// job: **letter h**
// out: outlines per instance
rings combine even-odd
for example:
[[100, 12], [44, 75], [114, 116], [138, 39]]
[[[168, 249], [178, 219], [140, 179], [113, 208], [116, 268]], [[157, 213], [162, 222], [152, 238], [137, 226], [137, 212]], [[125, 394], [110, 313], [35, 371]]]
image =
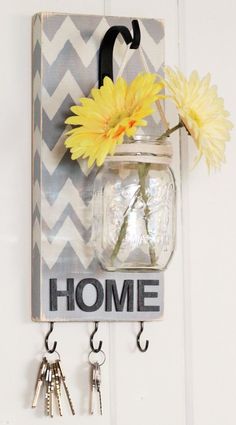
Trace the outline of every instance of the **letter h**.
[[63, 297], [63, 296], [67, 297], [67, 311], [72, 311], [75, 309], [74, 292], [74, 279], [70, 278], [67, 279], [67, 289], [65, 290], [58, 290], [57, 287], [57, 279], [53, 278], [54, 279], [50, 279], [49, 284], [50, 282], [50, 311], [57, 311], [58, 309], [58, 296]]

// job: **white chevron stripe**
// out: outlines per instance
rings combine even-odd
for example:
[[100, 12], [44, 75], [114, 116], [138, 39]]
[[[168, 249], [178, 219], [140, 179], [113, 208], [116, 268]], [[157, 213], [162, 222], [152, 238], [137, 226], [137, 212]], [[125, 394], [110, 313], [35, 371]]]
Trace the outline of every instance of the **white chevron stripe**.
[[50, 120], [52, 120], [66, 97], [69, 94], [75, 103], [78, 103], [79, 98], [83, 95], [83, 93], [80, 88], [70, 71], [68, 70], [58, 85], [52, 96], [49, 95], [45, 87], [42, 87], [42, 94], [43, 108], [47, 115]]
[[[68, 216], [57, 234], [55, 239], [50, 243], [47, 238], [47, 235], [43, 234], [40, 229], [40, 224], [37, 218], [36, 219], [33, 228], [33, 248], [35, 244], [40, 248], [41, 246], [41, 254], [45, 262], [49, 268], [52, 268], [58, 260], [58, 258], [68, 242], [70, 243], [81, 262], [85, 269], [87, 268], [91, 262], [94, 256], [94, 251], [90, 242], [86, 244], [75, 226]], [[127, 256], [123, 254], [124, 255], [118, 255], [118, 257], [122, 262], [126, 260]], [[142, 251], [148, 256], [148, 249]]]
[[83, 201], [80, 196], [79, 191], [74, 187], [73, 183], [69, 180], [67, 180], [64, 186], [61, 190], [56, 200], [52, 206], [48, 202], [45, 196], [44, 192], [41, 192], [38, 182], [35, 182], [33, 190], [33, 211], [37, 205], [41, 213], [42, 218], [50, 229], [53, 227], [60, 218], [65, 208], [70, 204], [79, 218], [82, 224], [86, 229], [90, 228], [92, 221], [92, 211], [91, 204], [85, 205]]
[[[69, 126], [67, 127], [65, 131], [60, 137], [58, 141], [52, 150], [49, 149], [45, 141], [42, 141], [42, 153], [41, 151], [42, 159], [43, 163], [50, 175], [52, 175], [58, 166], [64, 155], [65, 155], [66, 149], [65, 144], [64, 146], [65, 134], [68, 130], [69, 132]], [[81, 159], [79, 160], [78, 161], [79, 165], [84, 175], [88, 176], [92, 170], [92, 168], [89, 169], [87, 165], [87, 160], [83, 160]], [[41, 140], [39, 140], [39, 147], [41, 144]]]
[[141, 37], [141, 43], [146, 55], [147, 55], [150, 61], [153, 65], [156, 70], [160, 68], [163, 63], [164, 53], [164, 39], [160, 40], [161, 41], [157, 44], [154, 40], [149, 34], [142, 22], [140, 20], [140, 28], [142, 36]]
[[[126, 58], [124, 66], [126, 67], [129, 61], [132, 57], [135, 52], [136, 54], [136, 50], [132, 49], [129, 49], [127, 53], [127, 46], [125, 42], [123, 41], [121, 36], [118, 36], [117, 40], [116, 40], [113, 52], [113, 57], [117, 64], [119, 68], [123, 65], [123, 60]], [[119, 74], [122, 75], [122, 74], [123, 73]], [[127, 63], [126, 61], [127, 59]]]
[[38, 96], [39, 100], [41, 100], [41, 79], [38, 71], [37, 71], [33, 80], [33, 100], [34, 102], [37, 96]]
[[[40, 225], [38, 219], [36, 219], [33, 228], [33, 247], [36, 245], [41, 248], [41, 254], [45, 262], [49, 268], [52, 268], [58, 260], [58, 258], [68, 242], [70, 243], [81, 262], [85, 269], [87, 268], [93, 259], [94, 253], [91, 242], [89, 242], [86, 244], [78, 231], [69, 217], [65, 221], [63, 225], [57, 234], [55, 239], [50, 243], [47, 238], [47, 236], [40, 232]], [[123, 253], [118, 255], [118, 259], [123, 262], [129, 257]], [[139, 251], [141, 251], [148, 256], [148, 249], [143, 249]], [[40, 239], [40, 235], [42, 235], [42, 239]]]
[[42, 153], [41, 151], [42, 159], [43, 163], [50, 175], [52, 175], [58, 166], [66, 151], [66, 148], [64, 144], [66, 130], [65, 130], [58, 140], [58, 141], [52, 150], [49, 149], [45, 141], [43, 139], [42, 144]]
[[[61, 225], [61, 226], [57, 233], [53, 236], [50, 235], [47, 231], [44, 226], [44, 224], [42, 221], [42, 231], [41, 229], [42, 234], [42, 238], [43, 240], [47, 240], [50, 244], [55, 243], [56, 239], [58, 238], [58, 234], [60, 234], [62, 236], [60, 232], [61, 232], [61, 229], [65, 226], [64, 230], [69, 228], [73, 227], [74, 237], [76, 240], [77, 238], [77, 236], [75, 235], [79, 234], [82, 242], [83, 240], [85, 245], [85, 242], [82, 236], [81, 237], [81, 233], [77, 226], [73, 223], [73, 221], [70, 216], [67, 216]], [[66, 231], [64, 234], [64, 240], [66, 240], [68, 235]], [[70, 239], [67, 240], [70, 242]]]
[[36, 218], [36, 219], [33, 226], [33, 248], [36, 244], [38, 247], [40, 253], [41, 239], [41, 231], [40, 224], [38, 220], [38, 218]]
[[90, 64], [97, 52], [97, 40], [101, 40], [107, 30], [109, 26], [105, 18], [102, 19], [96, 29], [91, 36], [88, 42], [84, 42], [83, 38], [81, 37], [80, 32], [76, 27], [68, 15], [62, 24], [51, 41], [47, 37], [45, 33], [43, 35], [44, 55], [50, 66], [55, 60], [67, 41], [69, 40], [72, 45], [86, 68]]
[[75, 212], [78, 216], [83, 226], [87, 229], [91, 226], [92, 218], [92, 209], [90, 204], [86, 206], [80, 196], [79, 191], [75, 187], [72, 182], [68, 179], [63, 187], [60, 192], [56, 200], [52, 206], [48, 202], [46, 198], [44, 193], [42, 191], [41, 206], [41, 213], [44, 220], [49, 228], [51, 229], [59, 219], [64, 210], [68, 204], [71, 204]]
[[[86, 269], [93, 259], [94, 253], [90, 243], [86, 244], [77, 230], [69, 218], [64, 221], [64, 223], [53, 242], [49, 243], [46, 237], [42, 235], [41, 248], [41, 254], [48, 267], [51, 268], [54, 266], [57, 261], [59, 256], [65, 247], [68, 242], [70, 243], [81, 262]], [[34, 229], [36, 233], [39, 231], [39, 225], [37, 222]]]
[[[55, 60], [67, 41], [69, 40], [79, 57], [85, 67], [88, 67], [97, 53], [97, 40], [101, 40], [106, 32], [108, 30], [109, 26], [105, 18], [101, 20], [96, 29], [87, 42], [85, 42], [81, 36], [80, 32], [69, 17], [67, 17], [57, 32], [53, 39], [50, 42], [45, 34], [43, 34], [44, 51], [44, 55], [50, 66]], [[114, 52], [114, 56], [119, 66], [123, 58], [124, 50], [126, 45], [123, 40], [121, 36], [117, 38], [115, 47]]]
[[41, 20], [39, 16], [40, 15], [37, 15], [33, 25], [33, 49], [34, 49], [37, 42], [41, 45]]
[[[61, 104], [67, 95], [70, 94], [75, 103], [78, 103], [79, 98], [83, 95], [83, 93], [78, 84], [69, 70], [65, 74], [52, 96], [49, 95], [45, 87], [42, 88], [43, 92], [43, 99], [44, 109], [50, 120], [52, 120], [61, 105]], [[148, 56], [154, 65], [156, 69], [159, 69], [162, 64], [163, 52], [163, 40], [157, 45], [147, 32], [144, 26], [142, 26], [143, 30], [142, 39], [142, 45], [145, 46], [145, 51]], [[121, 65], [125, 50], [124, 43], [118, 42], [114, 51], [114, 56], [119, 65], [120, 63]], [[39, 85], [40, 82], [36, 74], [35, 80], [35, 84]], [[74, 25], [69, 17], [63, 23], [68, 19], [74, 27]], [[36, 86], [34, 92], [38, 92]], [[85, 48], [85, 53], [89, 49]], [[142, 65], [140, 62], [140, 67], [142, 70]], [[82, 48], [82, 52], [84, 51]]]
[[87, 176], [90, 174], [93, 169], [94, 168], [88, 168], [87, 161], [87, 160], [80, 159], [79, 160], [78, 159], [79, 165], [84, 175]]

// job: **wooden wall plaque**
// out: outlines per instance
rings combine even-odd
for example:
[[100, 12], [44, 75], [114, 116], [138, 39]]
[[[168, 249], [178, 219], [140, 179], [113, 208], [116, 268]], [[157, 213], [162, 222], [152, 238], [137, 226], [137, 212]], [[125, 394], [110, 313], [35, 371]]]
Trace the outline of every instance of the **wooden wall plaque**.
[[[155, 320], [160, 318], [163, 312], [163, 273], [149, 272], [130, 273], [124, 272], [107, 272], [102, 270], [94, 254], [91, 236], [92, 217], [91, 213], [93, 184], [96, 174], [96, 169], [88, 169], [85, 161], [71, 161], [70, 154], [64, 147], [65, 119], [70, 113], [70, 106], [77, 103], [80, 96], [88, 96], [92, 88], [98, 84], [98, 52], [102, 38], [111, 25], [124, 25], [131, 29], [131, 18], [92, 16], [44, 13], [39, 13], [33, 17], [33, 198], [32, 221], [33, 236], [32, 255], [32, 319], [39, 321], [110, 321]], [[139, 19], [141, 34], [141, 43], [150, 71], [160, 73], [164, 62], [164, 28], [162, 22], [154, 19]], [[143, 70], [138, 51], [133, 49], [122, 75], [129, 81], [139, 72]], [[117, 39], [114, 53], [114, 76], [120, 67], [126, 47], [121, 39]], [[148, 126], [161, 126], [157, 118], [150, 117]]]

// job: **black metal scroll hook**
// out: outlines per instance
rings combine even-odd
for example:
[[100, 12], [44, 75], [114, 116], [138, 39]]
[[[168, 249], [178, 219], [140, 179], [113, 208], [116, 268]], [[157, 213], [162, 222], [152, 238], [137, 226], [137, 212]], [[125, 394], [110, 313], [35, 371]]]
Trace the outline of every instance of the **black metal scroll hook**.
[[102, 341], [99, 341], [98, 347], [96, 349], [94, 346], [93, 340], [95, 335], [98, 330], [98, 323], [96, 320], [95, 325], [95, 327], [93, 332], [92, 333], [90, 337], [90, 346], [92, 351], [96, 353], [99, 353], [97, 352], [101, 351], [102, 347]]
[[57, 345], [57, 341], [54, 341], [52, 348], [50, 350], [48, 343], [49, 337], [53, 331], [54, 327], [54, 322], [50, 322], [50, 328], [48, 332], [45, 337], [45, 347], [47, 352], [51, 354], [55, 352], [56, 350]]
[[120, 33], [128, 46], [130, 44], [130, 49], [137, 49], [140, 44], [141, 34], [138, 20], [132, 20], [133, 37], [128, 28], [124, 26], [112, 26], [106, 33], [101, 43], [99, 51], [99, 87], [103, 86], [103, 81], [105, 76], [110, 77], [113, 81], [113, 50], [116, 39]]
[[149, 346], [149, 340], [146, 340], [145, 346], [143, 347], [141, 346], [140, 341], [141, 334], [143, 333], [144, 327], [144, 323], [142, 320], [140, 323], [140, 330], [138, 334], [137, 335], [137, 345], [140, 351], [142, 352], [146, 352]]

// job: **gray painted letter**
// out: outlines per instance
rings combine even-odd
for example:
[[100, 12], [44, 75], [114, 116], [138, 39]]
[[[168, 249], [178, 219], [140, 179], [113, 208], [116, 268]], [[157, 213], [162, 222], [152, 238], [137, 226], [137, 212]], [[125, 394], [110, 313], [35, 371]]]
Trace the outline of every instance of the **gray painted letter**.
[[115, 305], [115, 309], [118, 313], [123, 311], [126, 298], [127, 298], [127, 309], [128, 313], [133, 311], [134, 303], [134, 291], [133, 284], [134, 286], [133, 280], [125, 280], [122, 289], [120, 299], [119, 297], [117, 289], [116, 281], [108, 279], [107, 281], [106, 279], [106, 303], [105, 310], [108, 311], [112, 311], [112, 297]]
[[57, 279], [54, 278], [49, 280], [50, 290], [50, 311], [57, 311], [58, 309], [58, 296], [63, 297], [63, 296], [67, 297], [67, 311], [71, 311], [75, 309], [74, 296], [74, 279], [68, 278], [67, 281], [67, 290], [61, 291], [63, 290], [57, 290]]
[[[91, 278], [85, 278], [80, 281], [77, 286], [76, 291], [76, 296], [75, 294], [77, 304], [79, 308], [83, 311], [88, 312], [93, 312], [99, 309], [101, 306], [103, 302], [104, 298], [104, 292], [103, 288], [101, 284], [97, 279]], [[83, 297], [83, 292], [86, 285], [91, 285], [95, 288], [96, 292], [96, 300], [94, 304], [90, 305], [85, 304]]]
[[159, 286], [159, 280], [138, 280], [138, 311], [150, 311], [148, 312], [160, 311], [160, 306], [158, 305], [145, 305], [145, 299], [148, 298], [158, 298], [158, 292], [146, 292], [145, 289], [146, 286]]

